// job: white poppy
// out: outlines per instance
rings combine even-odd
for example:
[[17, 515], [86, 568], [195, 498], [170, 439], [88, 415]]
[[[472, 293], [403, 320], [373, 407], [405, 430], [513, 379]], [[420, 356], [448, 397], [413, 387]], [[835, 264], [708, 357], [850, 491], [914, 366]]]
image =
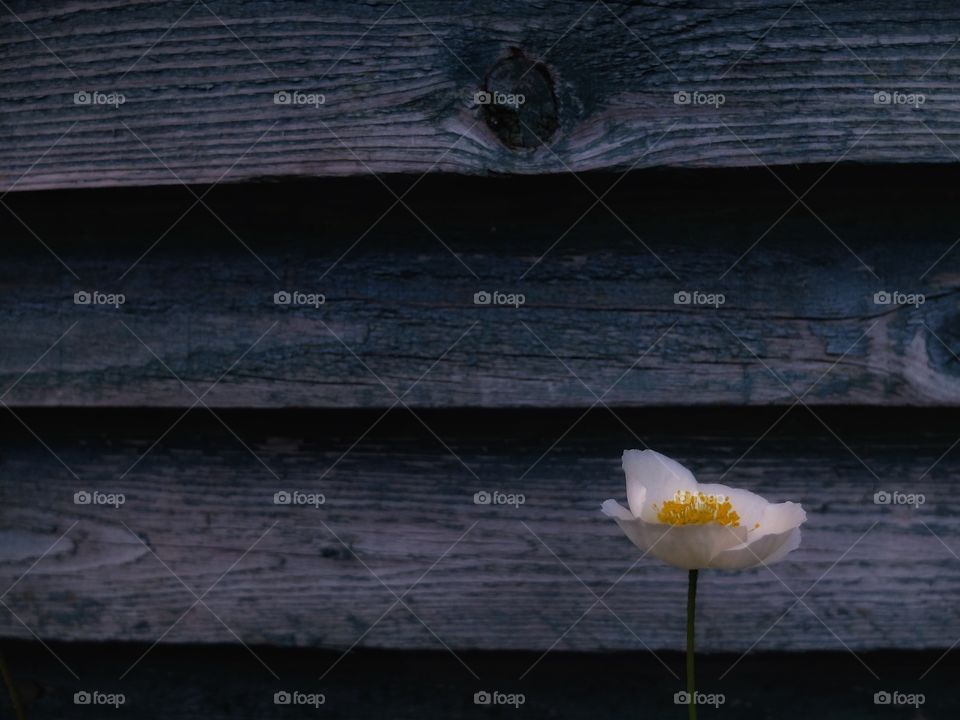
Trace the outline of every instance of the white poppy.
[[677, 462], [652, 450], [628, 450], [622, 453], [629, 510], [612, 499], [604, 502], [602, 508], [606, 515], [614, 518], [630, 540], [646, 553], [671, 565], [689, 570], [704, 568], [737, 569], [776, 562], [800, 545], [800, 526], [807, 518], [800, 504], [790, 502], [772, 503], [749, 491], [718, 484], [700, 484], [688, 469]]

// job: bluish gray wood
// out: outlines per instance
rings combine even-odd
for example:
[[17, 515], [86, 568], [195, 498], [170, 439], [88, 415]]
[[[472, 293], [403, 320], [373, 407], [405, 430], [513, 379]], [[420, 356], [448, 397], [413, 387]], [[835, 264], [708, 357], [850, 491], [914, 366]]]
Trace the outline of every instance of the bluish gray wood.
[[[23, 419], [70, 470], [11, 419], [5, 428], [0, 453], [0, 585], [12, 588], [3, 602], [44, 639], [236, 643], [346, 649], [351, 646], [409, 649], [461, 648], [544, 650], [558, 641], [558, 649], [587, 651], [683, 648], [686, 573], [646, 558], [635, 564], [639, 553], [600, 510], [602, 500], [625, 497], [620, 452], [645, 443], [683, 461], [704, 481], [720, 480], [759, 492], [773, 501], [801, 501], [809, 513], [801, 548], [780, 565], [739, 572], [703, 571], [699, 607], [703, 651], [786, 650], [948, 647], [960, 634], [955, 600], [960, 582], [960, 504], [955, 489], [960, 478], [955, 414], [880, 411], [818, 412], [825, 426], [800, 407], [775, 427], [781, 408], [761, 413], [662, 410], [622, 415], [624, 425], [600, 410], [565, 434], [581, 412], [420, 413], [425, 425], [399, 411], [365, 435], [379, 413], [260, 413], [223, 415], [224, 426], [200, 410], [163, 436], [179, 414], [63, 414], [58, 427], [44, 413], [22, 413]], [[74, 504], [76, 491], [125, 494], [121, 507]], [[274, 504], [275, 492], [324, 493], [319, 507]], [[919, 508], [874, 503], [880, 490], [925, 496]], [[520, 506], [475, 504], [475, 492], [524, 494]], [[0, 635], [28, 639], [31, 633], [6, 611], [0, 614]], [[166, 633], [210, 586], [204, 600], [235, 635], [198, 605]], [[626, 572], [601, 605], [591, 606]]]
[[[955, 162], [958, 146], [959, 8], [947, 0], [910, 4], [884, 1], [812, 3], [766, 0], [730, 4], [671, 2], [653, 5], [614, 0], [605, 3], [497, 1], [453, 3], [437, 0], [305, 3], [215, 0], [190, 6], [157, 1], [122, 5], [92, 0], [62, 5], [11, 0], [0, 21], [0, 189], [232, 182], [253, 178], [386, 173], [547, 173], [666, 165], [708, 167], [831, 162]], [[477, 104], [475, 94], [482, 89], [529, 97], [519, 110]], [[304, 102], [274, 103], [277, 93], [299, 93]]]
[[[960, 400], [960, 317], [957, 304], [960, 270], [955, 204], [947, 174], [834, 170], [808, 200], [817, 217], [798, 207], [770, 229], [795, 201], [765, 170], [750, 173], [641, 175], [622, 180], [606, 198], [613, 215], [573, 178], [519, 181], [435, 179], [415, 186], [408, 202], [426, 227], [400, 206], [375, 223], [394, 201], [376, 181], [344, 180], [298, 186], [217, 188], [208, 199], [221, 222], [199, 207], [164, 235], [194, 200], [182, 189], [7, 197], [7, 201], [36, 237], [10, 215], [4, 219], [5, 257], [0, 274], [0, 391], [10, 406], [191, 406], [201, 394], [212, 407], [390, 407], [400, 397], [412, 407], [590, 407], [599, 397], [612, 406], [750, 404], [809, 404], [956, 405]], [[323, 306], [277, 306], [273, 299], [278, 290], [325, 294]], [[73, 304], [75, 291], [125, 294], [120, 308]], [[476, 292], [524, 295], [522, 307], [475, 305]], [[724, 294], [721, 307], [674, 304], [676, 293]], [[877, 292], [925, 295], [920, 307], [875, 304]], [[803, 193], [823, 170], [784, 174], [785, 181]], [[614, 180], [591, 176], [584, 180], [602, 193]], [[411, 180], [391, 179], [401, 193]]]

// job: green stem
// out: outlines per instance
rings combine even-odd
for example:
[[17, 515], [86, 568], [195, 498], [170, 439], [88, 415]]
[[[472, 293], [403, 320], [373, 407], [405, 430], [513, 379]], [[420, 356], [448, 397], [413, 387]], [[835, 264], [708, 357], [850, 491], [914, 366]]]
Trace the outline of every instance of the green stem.
[[688, 577], [687, 613], [687, 623], [686, 630], [687, 634], [686, 655], [687, 693], [689, 697], [688, 712], [688, 720], [696, 720], [695, 687], [695, 612], [698, 569], [690, 569]]
[[0, 671], [9, 694], [11, 703], [13, 707], [15, 716], [19, 720], [24, 720], [24, 715], [18, 692], [15, 685], [11, 674], [2, 653], [0, 653]]

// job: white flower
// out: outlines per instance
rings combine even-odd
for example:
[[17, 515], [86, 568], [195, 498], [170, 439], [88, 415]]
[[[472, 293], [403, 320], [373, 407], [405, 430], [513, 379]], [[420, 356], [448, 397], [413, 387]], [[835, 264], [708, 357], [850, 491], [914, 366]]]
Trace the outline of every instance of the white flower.
[[699, 484], [689, 470], [672, 459], [651, 450], [626, 450], [623, 455], [629, 511], [613, 499], [603, 502], [602, 509], [606, 515], [614, 518], [630, 540], [646, 553], [669, 564], [686, 569], [714, 568], [737, 569], [776, 562], [800, 545], [800, 526], [807, 518], [802, 506], [794, 502], [772, 503], [751, 492], [718, 484]]

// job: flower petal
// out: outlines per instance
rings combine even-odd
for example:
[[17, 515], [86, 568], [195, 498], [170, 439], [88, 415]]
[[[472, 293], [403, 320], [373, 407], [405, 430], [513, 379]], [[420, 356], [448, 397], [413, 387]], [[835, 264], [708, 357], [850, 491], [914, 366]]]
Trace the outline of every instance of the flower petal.
[[788, 532], [788, 538], [781, 546], [764, 559], [764, 563], [768, 565], [782, 560], [786, 555], [799, 547], [801, 540], [801, 529], [798, 527]]
[[630, 511], [622, 506], [616, 501], [612, 499], [604, 501], [601, 508], [604, 514], [615, 519], [629, 521], [634, 519], [634, 517]]
[[807, 520], [805, 512], [800, 504], [791, 502], [767, 504], [759, 521], [761, 526], [757, 529], [757, 536], [774, 533], [781, 533], [792, 528], [798, 527]]
[[741, 569], [761, 565], [769, 565], [782, 559], [790, 552], [798, 547], [800, 543], [801, 532], [799, 527], [793, 527], [778, 533], [772, 533], [752, 538], [741, 546], [734, 547], [718, 554], [711, 563], [711, 567], [719, 569]]
[[[657, 452], [648, 449], [643, 451], [635, 450], [627, 450], [623, 452], [622, 464], [626, 476], [627, 498], [630, 509], [635, 517], [642, 518], [648, 522], [655, 522], [657, 513], [653, 508], [653, 504], [661, 506], [664, 501], [672, 498], [677, 491], [695, 492], [698, 485], [693, 474], [679, 463]], [[645, 493], [640, 492], [645, 488]]]

